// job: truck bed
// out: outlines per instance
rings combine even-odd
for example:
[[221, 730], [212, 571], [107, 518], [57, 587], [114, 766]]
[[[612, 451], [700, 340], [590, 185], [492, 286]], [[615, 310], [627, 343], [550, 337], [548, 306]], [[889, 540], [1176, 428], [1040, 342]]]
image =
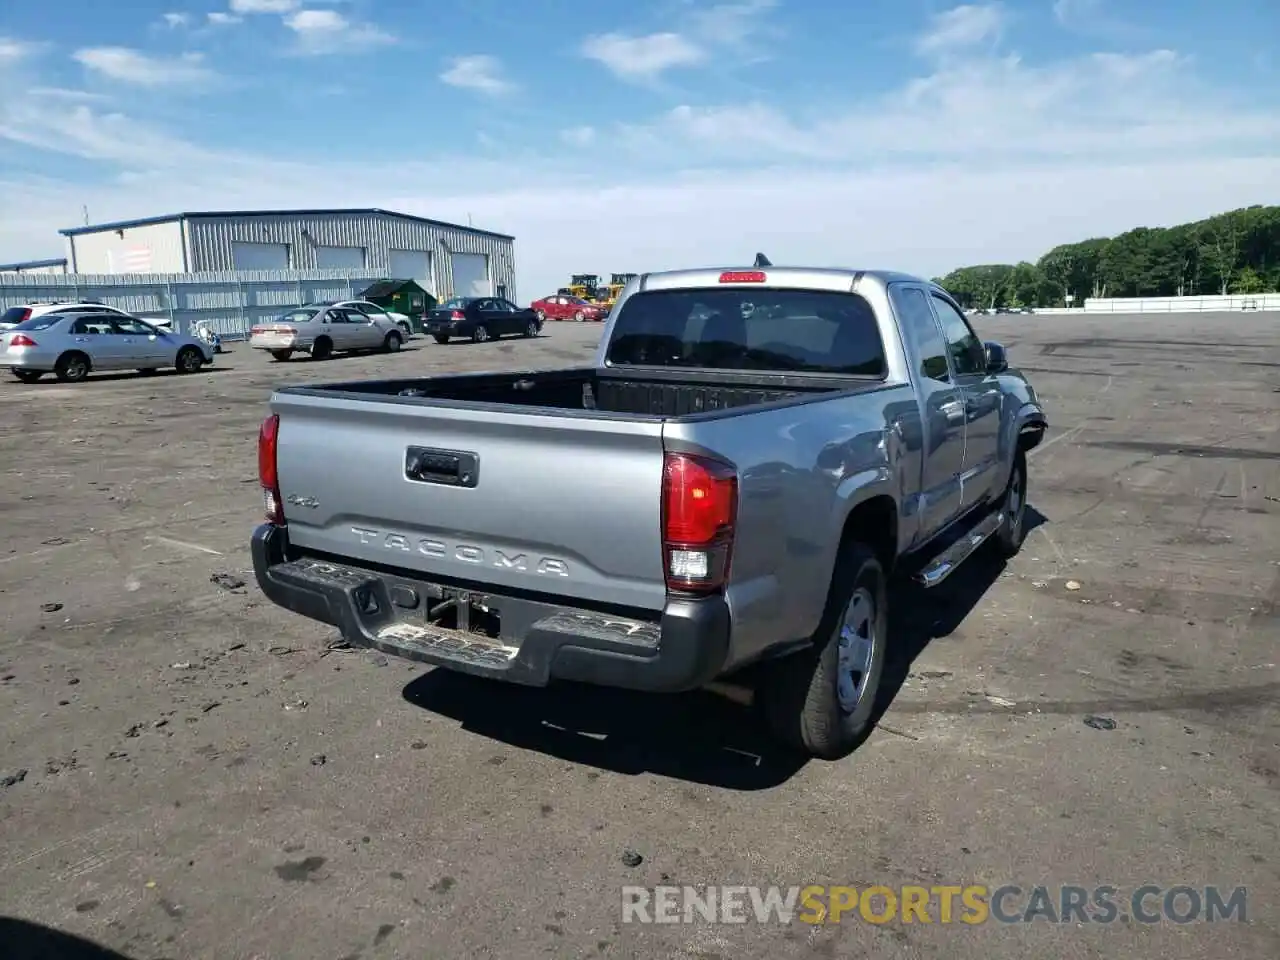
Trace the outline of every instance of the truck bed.
[[288, 392], [355, 399], [368, 398], [398, 402], [447, 406], [476, 405], [582, 411], [660, 418], [679, 417], [771, 404], [879, 385], [879, 380], [852, 378], [821, 378], [785, 374], [765, 375], [700, 371], [692, 377], [687, 370], [675, 372], [603, 372], [591, 367], [509, 373], [479, 373], [396, 380], [361, 381], [292, 388]]

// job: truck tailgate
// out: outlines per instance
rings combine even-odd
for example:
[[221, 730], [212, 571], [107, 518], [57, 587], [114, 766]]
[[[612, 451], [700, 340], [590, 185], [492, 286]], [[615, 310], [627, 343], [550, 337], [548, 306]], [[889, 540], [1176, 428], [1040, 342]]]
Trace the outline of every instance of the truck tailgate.
[[657, 611], [666, 602], [661, 545], [662, 423], [558, 416], [522, 411], [500, 412], [367, 399], [329, 398], [282, 392], [274, 395], [270, 407], [279, 417], [278, 474], [291, 543], [302, 549], [474, 583]]

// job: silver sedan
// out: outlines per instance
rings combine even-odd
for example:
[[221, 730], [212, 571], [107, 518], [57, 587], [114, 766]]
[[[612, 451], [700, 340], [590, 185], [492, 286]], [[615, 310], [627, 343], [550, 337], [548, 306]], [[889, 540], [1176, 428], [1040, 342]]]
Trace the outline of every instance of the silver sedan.
[[92, 372], [132, 370], [150, 372], [163, 368], [175, 368], [180, 373], [195, 373], [214, 360], [213, 347], [201, 339], [158, 328], [135, 318], [110, 316], [99, 313], [52, 313], [28, 319], [0, 335], [0, 367], [7, 367], [22, 382], [33, 383], [50, 371], [62, 382], [82, 381]]

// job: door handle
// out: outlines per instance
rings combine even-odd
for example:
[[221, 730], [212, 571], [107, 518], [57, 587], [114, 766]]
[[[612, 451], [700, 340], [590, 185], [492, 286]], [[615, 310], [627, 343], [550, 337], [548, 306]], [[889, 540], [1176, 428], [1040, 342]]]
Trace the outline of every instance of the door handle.
[[948, 421], [963, 421], [966, 413], [966, 408], [965, 404], [958, 400], [953, 400], [940, 405], [939, 409], [944, 415]]

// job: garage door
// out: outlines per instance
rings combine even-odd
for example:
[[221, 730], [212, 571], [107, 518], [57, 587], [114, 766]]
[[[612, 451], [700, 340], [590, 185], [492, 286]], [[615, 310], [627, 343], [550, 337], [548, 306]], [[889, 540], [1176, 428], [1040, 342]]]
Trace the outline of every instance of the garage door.
[[412, 279], [429, 292], [435, 293], [434, 277], [432, 277], [430, 256], [429, 252], [399, 249], [390, 249], [389, 254], [389, 277], [395, 279]]
[[361, 247], [335, 246], [316, 246], [316, 264], [318, 269], [363, 269], [365, 265], [365, 249]]
[[233, 241], [232, 246], [233, 267], [237, 270], [276, 270], [289, 269], [290, 265], [289, 245], [285, 244], [242, 242]]
[[480, 254], [451, 253], [452, 282], [452, 292], [454, 296], [491, 296], [493, 292], [490, 282], [487, 256]]

